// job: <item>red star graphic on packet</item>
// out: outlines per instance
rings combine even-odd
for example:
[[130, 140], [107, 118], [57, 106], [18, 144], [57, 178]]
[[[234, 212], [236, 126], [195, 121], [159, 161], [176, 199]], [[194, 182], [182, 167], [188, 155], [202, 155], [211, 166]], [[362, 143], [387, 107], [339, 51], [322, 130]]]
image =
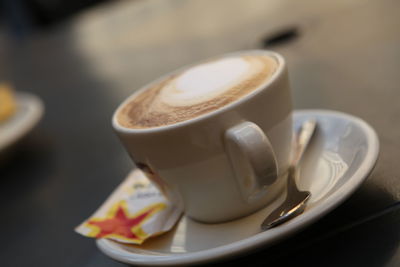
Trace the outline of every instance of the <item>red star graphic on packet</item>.
[[155, 213], [164, 208], [163, 202], [145, 208], [134, 215], [129, 215], [125, 201], [119, 203], [110, 210], [105, 218], [93, 218], [88, 221], [86, 225], [92, 229], [90, 236], [98, 238], [112, 238], [129, 241], [135, 241], [135, 243], [141, 243], [150, 235], [141, 230], [141, 225]]

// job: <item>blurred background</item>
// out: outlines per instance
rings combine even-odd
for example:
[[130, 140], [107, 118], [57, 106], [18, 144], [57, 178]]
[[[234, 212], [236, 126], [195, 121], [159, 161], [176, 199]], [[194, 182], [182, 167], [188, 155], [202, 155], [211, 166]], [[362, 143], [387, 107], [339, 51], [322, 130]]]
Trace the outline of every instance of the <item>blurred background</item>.
[[17, 36], [21, 36], [29, 34], [36, 30], [48, 28], [69, 18], [75, 14], [87, 8], [106, 1], [104, 0], [84, 0], [80, 1], [74, 0], [71, 1], [61, 0], [1, 0], [1, 13], [4, 20], [13, 35]]
[[[73, 229], [97, 208], [134, 166], [112, 131], [110, 122], [113, 111], [122, 100], [145, 84], [166, 73], [190, 63], [220, 54], [245, 49], [272, 49], [287, 58], [295, 108], [317, 108], [332, 109], [350, 113], [366, 120], [377, 130], [381, 141], [380, 161], [370, 178], [346, 203], [315, 225], [302, 236], [302, 246], [289, 241], [282, 246], [290, 247], [291, 258], [277, 251], [276, 261], [311, 265], [307, 259], [313, 257], [315, 265], [325, 258], [332, 259], [323, 266], [388, 266], [400, 261], [398, 229], [398, 216], [389, 223], [380, 225], [378, 229], [396, 229], [381, 236], [375, 235], [374, 241], [386, 244], [380, 249], [368, 243], [365, 237], [376, 231], [376, 225], [361, 228], [353, 237], [350, 230], [345, 234], [346, 245], [342, 244], [343, 236], [329, 237], [330, 247], [325, 253], [321, 234], [347, 225], [352, 230], [354, 220], [376, 213], [399, 200], [400, 196], [399, 169], [397, 160], [400, 156], [399, 96], [400, 42], [400, 2], [393, 0], [346, 0], [328, 1], [306, 0], [107, 0], [0, 0], [0, 82], [8, 82], [16, 92], [29, 92], [41, 98], [46, 109], [41, 122], [4, 157], [8, 159], [0, 162], [0, 201], [5, 205], [0, 222], [0, 229], [5, 229], [0, 246], [0, 258], [5, 259], [6, 266], [119, 266], [99, 252], [93, 241], [74, 234]], [[17, 257], [22, 250], [25, 257]], [[250, 263], [252, 257], [242, 260]], [[334, 260], [329, 253], [337, 255]]]

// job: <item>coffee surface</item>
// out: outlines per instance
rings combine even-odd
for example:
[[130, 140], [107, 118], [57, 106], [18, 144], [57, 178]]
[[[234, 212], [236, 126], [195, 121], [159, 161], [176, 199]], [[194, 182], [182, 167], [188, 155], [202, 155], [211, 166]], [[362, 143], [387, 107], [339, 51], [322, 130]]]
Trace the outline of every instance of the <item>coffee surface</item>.
[[189, 68], [181, 72], [168, 77], [156, 84], [154, 84], [137, 94], [120, 109], [117, 115], [117, 120], [123, 127], [139, 129], [157, 127], [168, 125], [192, 119], [216, 110], [237, 100], [257, 89], [270, 78], [272, 74], [276, 71], [278, 64], [274, 58], [268, 56], [252, 55], [245, 55], [241, 56], [229, 57], [206, 62]]

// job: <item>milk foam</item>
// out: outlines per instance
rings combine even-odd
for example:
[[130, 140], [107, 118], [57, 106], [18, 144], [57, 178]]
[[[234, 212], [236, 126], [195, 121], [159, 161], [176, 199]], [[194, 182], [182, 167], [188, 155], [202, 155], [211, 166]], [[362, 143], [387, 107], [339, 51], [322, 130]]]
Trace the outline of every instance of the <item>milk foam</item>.
[[226, 91], [246, 77], [251, 68], [249, 62], [242, 58], [226, 58], [220, 60], [199, 65], [187, 70], [179, 76], [171, 83], [162, 89], [160, 96], [160, 100], [165, 103], [174, 106], [188, 106], [206, 101]]
[[278, 64], [274, 58], [266, 56], [254, 55], [239, 56], [229, 57], [207, 62], [194, 66], [179, 73], [172, 75], [161, 81], [142, 91], [130, 100], [121, 110], [118, 114], [118, 120], [121, 125], [130, 128], [147, 128], [173, 124], [194, 118], [218, 109], [231, 103], [249, 94], [262, 86], [271, 76], [276, 71]]

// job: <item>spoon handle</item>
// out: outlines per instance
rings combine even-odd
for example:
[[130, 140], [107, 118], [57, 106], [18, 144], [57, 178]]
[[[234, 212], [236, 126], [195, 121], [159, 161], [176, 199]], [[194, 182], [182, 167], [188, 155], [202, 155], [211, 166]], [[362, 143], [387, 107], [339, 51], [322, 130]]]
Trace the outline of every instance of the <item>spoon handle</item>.
[[299, 163], [310, 140], [314, 132], [316, 125], [316, 120], [314, 119], [310, 119], [303, 123], [300, 130], [299, 129], [299, 133], [296, 137], [296, 141], [295, 143], [296, 145], [294, 157], [292, 161], [291, 166], [296, 167]]

